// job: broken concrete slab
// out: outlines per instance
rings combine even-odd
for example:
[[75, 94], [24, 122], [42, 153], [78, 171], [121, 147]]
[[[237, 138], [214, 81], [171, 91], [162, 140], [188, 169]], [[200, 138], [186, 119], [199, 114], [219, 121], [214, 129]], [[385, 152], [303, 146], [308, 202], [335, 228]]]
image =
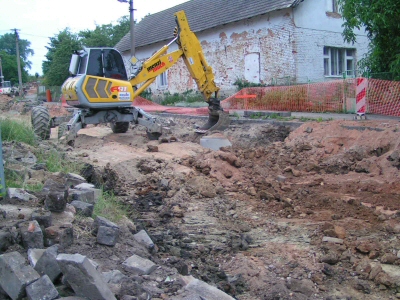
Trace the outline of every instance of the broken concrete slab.
[[58, 254], [57, 260], [64, 275], [66, 280], [74, 291], [77, 296], [85, 297], [91, 300], [117, 300], [113, 294], [105, 282], [102, 276], [95, 268], [88, 258], [79, 254]]
[[26, 292], [29, 300], [51, 300], [56, 299], [60, 296], [57, 290], [50, 279], [47, 275], [44, 275], [36, 281], [32, 283], [26, 287]]
[[213, 136], [205, 136], [200, 139], [200, 145], [204, 147], [205, 148], [211, 149], [217, 151], [218, 149], [219, 151], [221, 147], [228, 147], [232, 146], [231, 142], [226, 138], [225, 137]]
[[5, 292], [14, 300], [19, 300], [23, 298], [26, 294], [25, 288], [30, 284], [40, 278], [40, 275], [30, 266], [25, 264], [26, 262], [24, 258], [20, 253], [16, 251], [0, 255], [0, 285]]
[[141, 257], [137, 255], [133, 255], [124, 261], [122, 264], [126, 271], [132, 272], [138, 275], [148, 275], [154, 271], [157, 267], [158, 266], [151, 261], [147, 259]]

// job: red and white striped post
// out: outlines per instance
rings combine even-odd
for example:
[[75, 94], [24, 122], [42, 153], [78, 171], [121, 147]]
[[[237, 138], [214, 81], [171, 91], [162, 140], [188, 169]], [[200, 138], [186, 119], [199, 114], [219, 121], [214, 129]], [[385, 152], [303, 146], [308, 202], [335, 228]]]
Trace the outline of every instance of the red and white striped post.
[[360, 77], [356, 79], [356, 85], [357, 83], [356, 90], [356, 112], [357, 116], [354, 118], [366, 118], [365, 113], [366, 115], [366, 95], [368, 84], [368, 79], [363, 77]]

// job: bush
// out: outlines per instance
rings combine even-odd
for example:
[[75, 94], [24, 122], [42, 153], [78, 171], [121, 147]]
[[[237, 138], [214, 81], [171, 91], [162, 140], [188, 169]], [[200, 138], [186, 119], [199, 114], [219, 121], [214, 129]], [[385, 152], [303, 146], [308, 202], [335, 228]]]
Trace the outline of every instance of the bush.
[[233, 85], [237, 86], [237, 90], [239, 91], [245, 88], [254, 87], [264, 87], [268, 86], [266, 84], [258, 83], [253, 83], [248, 81], [244, 79], [237, 78]]

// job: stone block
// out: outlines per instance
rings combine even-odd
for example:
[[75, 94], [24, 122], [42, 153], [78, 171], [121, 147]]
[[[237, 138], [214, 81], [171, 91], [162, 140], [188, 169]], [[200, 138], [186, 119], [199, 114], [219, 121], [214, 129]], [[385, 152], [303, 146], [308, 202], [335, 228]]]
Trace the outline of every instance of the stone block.
[[25, 260], [23, 256], [18, 252], [12, 252], [0, 255], [0, 285], [10, 298], [14, 300], [19, 300], [23, 298], [26, 294], [26, 286], [39, 279], [40, 275], [30, 266], [25, 264]]
[[97, 243], [104, 245], [111, 246], [115, 246], [116, 243], [118, 239], [119, 234], [119, 230], [118, 228], [112, 227], [100, 226], [97, 232]]
[[23, 246], [28, 249], [31, 248], [44, 248], [44, 241], [42, 229], [40, 228], [39, 223], [35, 220], [31, 221], [21, 222], [18, 226], [21, 234]]
[[41, 275], [47, 275], [53, 283], [61, 276], [61, 270], [56, 259], [58, 254], [58, 245], [54, 245], [42, 251], [44, 249], [35, 249], [37, 254], [31, 252], [31, 255], [28, 254], [29, 260], [33, 268]]
[[71, 187], [71, 186], [74, 187], [78, 185], [86, 182], [85, 178], [77, 174], [72, 173], [68, 173], [65, 178], [66, 182], [65, 181], [66, 186]]
[[68, 193], [66, 190], [64, 191], [49, 191], [49, 192], [46, 196], [45, 201], [44, 201], [46, 209], [53, 212], [62, 212], [65, 208], [67, 203]]
[[94, 205], [92, 204], [81, 201], [78, 201], [76, 200], [71, 202], [71, 205], [75, 207], [77, 214], [87, 217], [91, 217], [93, 213]]
[[323, 237], [322, 241], [325, 242], [331, 243], [342, 244], [344, 243], [343, 239], [334, 238], [325, 236], [326, 237]]
[[14, 244], [14, 240], [12, 235], [11, 232], [8, 231], [4, 229], [2, 230], [0, 230], [0, 252], [3, 252], [7, 250], [10, 246]]
[[16, 200], [22, 202], [34, 202], [38, 201], [38, 198], [35, 196], [30, 194], [23, 189], [19, 188], [7, 188], [7, 193], [6, 200]]
[[[219, 300], [233, 300], [235, 299], [217, 288], [208, 284], [203, 281], [196, 279], [192, 276], [182, 276], [180, 280], [186, 293], [185, 299], [196, 299]], [[179, 296], [175, 297], [172, 297], [171, 300], [178, 300]]]
[[36, 281], [30, 284], [26, 287], [26, 292], [29, 300], [51, 300], [55, 299], [59, 297], [59, 294], [57, 290], [50, 279], [47, 275], [44, 275]]
[[93, 224], [93, 228], [92, 233], [95, 235], [97, 235], [98, 230], [100, 226], [103, 226], [118, 229], [119, 231], [119, 226], [109, 220], [103, 217], [99, 216], [94, 220]]
[[69, 246], [73, 244], [74, 237], [73, 236], [73, 229], [72, 224], [65, 224], [61, 225], [58, 225], [49, 227], [45, 229], [45, 245], [47, 246], [51, 246], [56, 244], [60, 244], [64, 248]]
[[151, 261], [147, 259], [141, 257], [137, 255], [133, 255], [124, 261], [122, 265], [126, 271], [132, 272], [138, 275], [148, 275], [154, 271], [157, 267], [158, 266]]
[[141, 244], [148, 248], [149, 250], [153, 250], [155, 246], [153, 242], [145, 230], [142, 230], [140, 231], [134, 235], [135, 240], [139, 242]]
[[42, 209], [38, 210], [36, 210], [32, 213], [31, 218], [31, 220], [36, 220], [39, 224], [41, 227], [46, 228], [51, 226], [52, 224], [52, 215], [50, 211]]
[[66, 280], [74, 291], [77, 297], [84, 297], [91, 300], [117, 300], [107, 285], [102, 276], [95, 268], [86, 257], [79, 254], [60, 254], [56, 257], [58, 262]]
[[69, 201], [80, 201], [88, 203], [94, 204], [98, 201], [95, 201], [94, 190], [92, 189], [79, 190], [75, 189], [70, 189], [69, 192]]

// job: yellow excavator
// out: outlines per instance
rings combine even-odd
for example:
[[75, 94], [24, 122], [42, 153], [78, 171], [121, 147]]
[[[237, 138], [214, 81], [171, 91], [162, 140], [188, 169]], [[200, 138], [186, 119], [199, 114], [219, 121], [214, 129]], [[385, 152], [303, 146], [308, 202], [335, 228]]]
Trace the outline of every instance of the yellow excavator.
[[[86, 48], [73, 54], [71, 59], [70, 70], [71, 76], [62, 84], [62, 94], [68, 105], [76, 108], [76, 112], [66, 125], [66, 129], [71, 140], [75, 137], [79, 130], [89, 124], [109, 123], [113, 133], [123, 133], [127, 131], [131, 122], [145, 126], [149, 139], [158, 139], [162, 133], [162, 127], [155, 117], [132, 105], [133, 100], [139, 95], [161, 74], [178, 62], [182, 58], [191, 75], [195, 80], [199, 90], [208, 104], [209, 118], [206, 124], [198, 129], [197, 133], [204, 133], [208, 131], [223, 130], [230, 126], [229, 114], [222, 109], [218, 97], [219, 87], [215, 84], [213, 70], [207, 63], [199, 41], [190, 28], [184, 11], [175, 12], [177, 26], [174, 31], [174, 39], [168, 44], [164, 46], [140, 66], [132, 77], [128, 78], [122, 55], [114, 48]], [[172, 43], [177, 43], [178, 50], [168, 53], [168, 49]], [[38, 112], [32, 111], [32, 117], [38, 116]]]

